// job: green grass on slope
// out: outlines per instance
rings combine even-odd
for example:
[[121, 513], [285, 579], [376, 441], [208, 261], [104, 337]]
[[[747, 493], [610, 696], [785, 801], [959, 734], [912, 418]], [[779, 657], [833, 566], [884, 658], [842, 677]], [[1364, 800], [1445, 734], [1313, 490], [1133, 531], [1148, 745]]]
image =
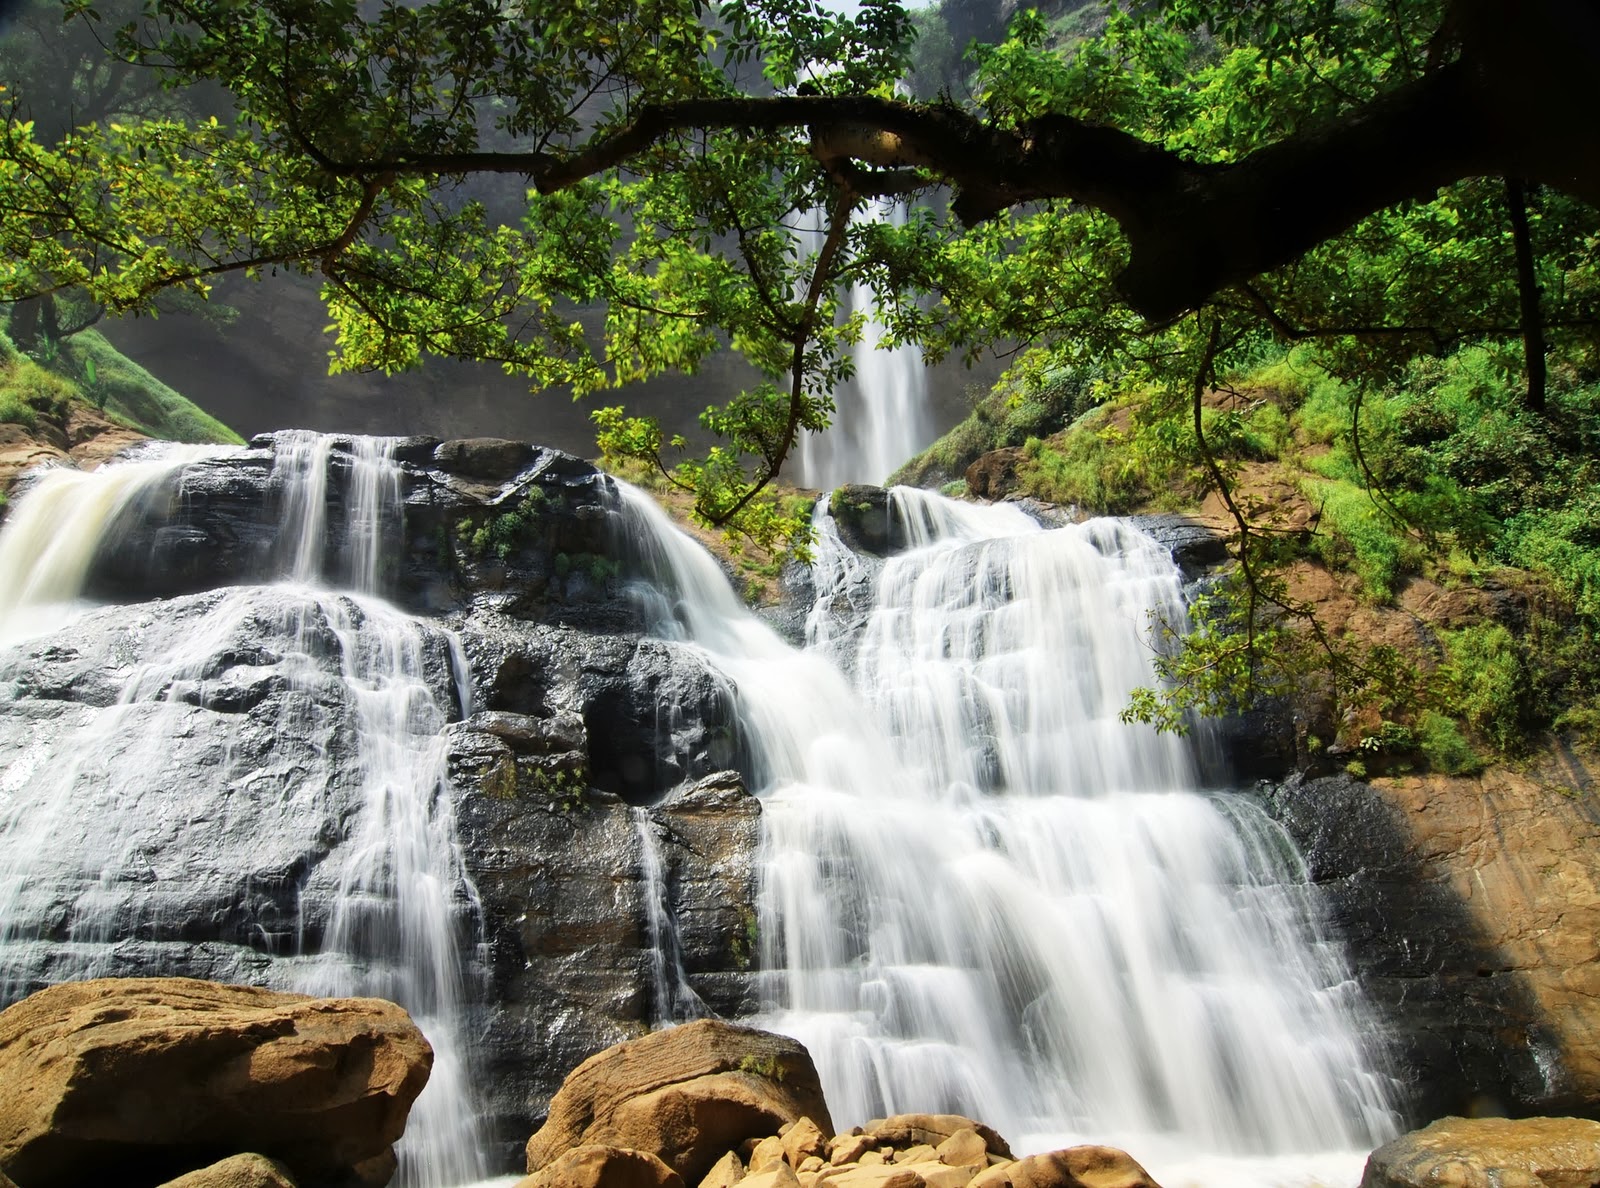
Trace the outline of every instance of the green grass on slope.
[[128, 420], [136, 427], [156, 438], [193, 443], [243, 444], [241, 436], [115, 349], [102, 335], [92, 330], [73, 335], [62, 345], [61, 356], [75, 377], [84, 397], [107, 413]]

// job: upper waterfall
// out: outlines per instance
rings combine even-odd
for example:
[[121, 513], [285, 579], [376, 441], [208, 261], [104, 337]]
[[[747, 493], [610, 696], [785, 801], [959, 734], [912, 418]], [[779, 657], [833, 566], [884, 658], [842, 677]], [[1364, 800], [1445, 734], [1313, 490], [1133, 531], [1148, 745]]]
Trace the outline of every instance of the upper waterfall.
[[[920, 349], [910, 344], [885, 349], [886, 328], [874, 318], [875, 298], [870, 287], [857, 281], [851, 288], [843, 311], [846, 316], [858, 313], [866, 315], [861, 337], [851, 351], [855, 374], [834, 393], [836, 409], [831, 426], [821, 434], [803, 434], [797, 448], [797, 483], [826, 490], [848, 482], [881, 482], [932, 440], [933, 429], [928, 409], [927, 372]], [[905, 203], [874, 203], [861, 208], [853, 217], [853, 223], [905, 223]], [[803, 251], [815, 251], [823, 238], [821, 210], [811, 210], [795, 236]]]
[[851, 659], [827, 610], [839, 596], [861, 601], [862, 575], [819, 512], [818, 601], [808, 650], [791, 650], [740, 606], [708, 558], [636, 493], [626, 506], [656, 553], [661, 629], [697, 643], [736, 686], [764, 806], [760, 936], [766, 1025], [801, 1038], [815, 1056], [836, 1116], [857, 1120], [902, 1111], [953, 1111], [984, 1119], [1036, 1149], [1066, 1140], [1122, 1142], [1167, 1183], [1304, 1184], [1315, 1170], [1348, 1171], [1395, 1124], [1375, 1055], [1364, 1047], [1362, 1004], [1337, 951], [1320, 936], [1291, 845], [1247, 796], [1199, 789], [1186, 743], [1119, 720], [1132, 688], [1152, 681], [1151, 621], [1184, 617], [1177, 570], [1163, 549], [1126, 523], [1107, 520], [1046, 532], [1013, 508], [959, 505], [916, 491], [893, 493], [914, 548], [883, 564]]

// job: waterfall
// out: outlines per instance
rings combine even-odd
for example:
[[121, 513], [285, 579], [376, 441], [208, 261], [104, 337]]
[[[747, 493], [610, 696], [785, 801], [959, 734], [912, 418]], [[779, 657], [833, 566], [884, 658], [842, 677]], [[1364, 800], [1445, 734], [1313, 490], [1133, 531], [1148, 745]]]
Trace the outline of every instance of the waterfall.
[[[457, 708], [471, 712], [466, 666], [454, 637], [399, 610], [376, 596], [399, 511], [400, 473], [385, 439], [356, 439], [347, 455], [350, 472], [342, 518], [329, 517], [333, 438], [285, 433], [278, 436], [272, 480], [281, 497], [278, 556], [284, 582], [271, 587], [238, 587], [173, 601], [158, 613], [142, 606], [101, 612], [109, 697], [104, 710], [84, 709], [56, 740], [11, 757], [0, 774], [0, 998], [8, 1002], [39, 983], [125, 973], [211, 974], [319, 995], [376, 995], [405, 1005], [433, 1045], [436, 1063], [400, 1143], [400, 1185], [441, 1188], [484, 1176], [463, 1017], [463, 943], [476, 929], [476, 899], [456, 839], [442, 730]], [[131, 503], [163, 486], [183, 460], [170, 457], [44, 477], [23, 496], [0, 535], [0, 608], [36, 618], [77, 598], [97, 544]], [[260, 936], [226, 956], [185, 940], [195, 895], [212, 881], [226, 887], [209, 910], [220, 920], [239, 910], [231, 897], [263, 895], [287, 881], [298, 911], [278, 936]], [[328, 853], [308, 870], [277, 870], [273, 830], [280, 822], [325, 821]], [[312, 739], [322, 764], [297, 759], [272, 767], [274, 721], [279, 734]], [[266, 738], [250, 745], [214, 719], [246, 708], [264, 720]], [[175, 774], [198, 750], [212, 780], [196, 789]], [[13, 658], [0, 657], [0, 698], [13, 667]], [[197, 840], [175, 858], [171, 842], [180, 834]]]
[[[818, 605], [807, 650], [789, 649], [742, 607], [712, 561], [639, 494], [625, 494], [627, 513], [650, 544], [661, 598], [658, 631], [697, 644], [734, 684], [764, 808], [759, 921], [765, 1007], [760, 1023], [806, 1042], [841, 1126], [897, 1111], [961, 1112], [990, 1122], [1027, 1150], [1085, 1141], [1125, 1145], [1166, 1185], [1274, 1185], [1357, 1178], [1363, 1153], [1393, 1129], [1386, 1082], [1363, 1043], [1362, 1003], [1335, 947], [1320, 935], [1294, 848], [1248, 796], [1199, 788], [1185, 741], [1119, 721], [1131, 689], [1152, 682], [1151, 619], [1182, 620], [1178, 572], [1162, 548], [1124, 522], [1105, 520], [1046, 532], [1013, 508], [961, 505], [919, 492], [895, 491], [894, 503], [917, 547], [884, 563], [873, 591], [819, 512]], [[866, 616], [852, 659], [829, 611], [842, 598]]]
[[677, 922], [671, 911], [656, 825], [647, 809], [635, 807], [631, 811], [639, 841], [642, 891], [650, 950], [652, 1025], [658, 1028], [705, 1017], [711, 1013], [689, 983], [683, 962]]
[[[797, 483], [826, 491], [846, 482], [881, 482], [931, 441], [932, 429], [927, 407], [926, 371], [920, 350], [910, 344], [884, 350], [885, 328], [872, 317], [876, 301], [869, 286], [859, 282], [853, 284], [842, 309], [846, 317], [859, 312], [867, 316], [860, 339], [851, 350], [856, 375], [833, 393], [836, 406], [832, 425], [824, 433], [802, 435], [797, 451]], [[853, 225], [887, 222], [897, 226], [906, 222], [906, 206], [902, 203], [869, 203], [852, 217]], [[795, 237], [801, 256], [818, 251], [824, 234], [822, 210], [807, 210]]]

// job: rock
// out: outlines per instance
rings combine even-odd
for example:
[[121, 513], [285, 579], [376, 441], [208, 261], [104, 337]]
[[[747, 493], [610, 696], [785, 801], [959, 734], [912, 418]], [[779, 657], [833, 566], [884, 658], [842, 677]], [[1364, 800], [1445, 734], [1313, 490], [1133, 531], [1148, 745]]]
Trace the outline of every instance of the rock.
[[1291, 781], [1269, 792], [1267, 805], [1304, 854], [1315, 894], [1333, 935], [1344, 942], [1353, 974], [1374, 1007], [1372, 1041], [1410, 1097], [1397, 1103], [1404, 1116], [1589, 1113], [1600, 1103], [1600, 871], [1594, 861], [1600, 828], [1591, 808], [1593, 780], [1576, 758], [1548, 752], [1517, 772], [1494, 768], [1477, 777], [1418, 776], [1362, 782], [1343, 776]]
[[893, 1161], [899, 1164], [905, 1164], [934, 1161], [937, 1156], [936, 1149], [928, 1143], [917, 1143], [909, 1147], [896, 1151]]
[[982, 1137], [989, 1154], [1008, 1159], [1014, 1158], [1006, 1140], [986, 1124], [959, 1115], [943, 1114], [903, 1114], [867, 1122], [865, 1130], [879, 1137], [880, 1142], [902, 1147], [923, 1143], [935, 1146], [963, 1130], [970, 1130]]
[[964, 475], [969, 496], [993, 501], [1002, 499], [1016, 487], [1018, 466], [1024, 456], [1024, 449], [1018, 445], [989, 451], [981, 455], [968, 466]]
[[735, 1151], [729, 1151], [719, 1160], [699, 1183], [698, 1188], [731, 1188], [745, 1177], [746, 1166]]
[[751, 1173], [768, 1171], [779, 1163], [786, 1161], [784, 1145], [781, 1136], [773, 1135], [764, 1138], [757, 1142], [748, 1157], [748, 1168]]
[[858, 1162], [868, 1151], [875, 1151], [879, 1144], [877, 1135], [857, 1133], [852, 1135], [838, 1136], [829, 1142], [829, 1163], [836, 1166]]
[[782, 1149], [784, 1157], [792, 1167], [800, 1170], [803, 1162], [812, 1157], [820, 1157], [826, 1153], [828, 1138], [809, 1117], [802, 1117], [785, 1131], [782, 1137]]
[[170, 1181], [161, 1188], [296, 1188], [296, 1184], [286, 1167], [277, 1161], [252, 1153], [230, 1157]]
[[1168, 549], [1187, 581], [1193, 581], [1210, 569], [1228, 560], [1228, 536], [1183, 514], [1163, 513], [1130, 517], [1133, 524]]
[[1450, 1117], [1390, 1141], [1370, 1155], [1360, 1188], [1432, 1188], [1445, 1184], [1455, 1188], [1589, 1188], [1600, 1180], [1600, 1122], [1577, 1118], [1471, 1119]]
[[940, 1161], [952, 1166], [986, 1167], [989, 1153], [986, 1140], [972, 1128], [963, 1127], [937, 1145], [937, 1154]]
[[887, 491], [883, 487], [850, 484], [837, 488], [829, 497], [829, 509], [842, 542], [854, 552], [886, 557], [905, 548], [907, 541], [903, 526], [894, 514]]
[[568, 1151], [545, 1167], [518, 1182], [513, 1188], [683, 1188], [683, 1180], [672, 1170], [650, 1153], [599, 1145], [584, 1145]]
[[953, 1166], [937, 1160], [919, 1160], [900, 1163], [905, 1169], [916, 1173], [927, 1188], [964, 1188], [973, 1178], [978, 1169], [974, 1167], [961, 1167]]
[[433, 1055], [425, 1039], [401, 1008], [375, 999], [325, 999], [174, 978], [96, 980], [52, 986], [0, 1013], [0, 1165], [30, 1188], [66, 1188], [102, 1179], [153, 1183], [213, 1162], [218, 1149], [260, 1153], [280, 1161], [307, 1185], [355, 1177], [357, 1165], [387, 1155], [402, 1132], [412, 1103], [427, 1081]]
[[1127, 1152], [1109, 1147], [1086, 1145], [1035, 1155], [1007, 1164], [991, 1168], [973, 1179], [969, 1188], [1064, 1188], [1161, 1188]]
[[468, 438], [442, 442], [433, 450], [432, 461], [439, 469], [469, 478], [493, 482], [505, 482], [515, 477], [533, 461], [538, 451], [535, 447], [523, 442], [492, 438]]
[[794, 1170], [780, 1159], [769, 1167], [761, 1171], [753, 1171], [739, 1182], [741, 1188], [800, 1188], [801, 1183]]
[[770, 1135], [782, 1125], [808, 1115], [826, 1135], [832, 1126], [815, 1068], [803, 1046], [790, 1039], [713, 1020], [702, 1020], [614, 1046], [588, 1059], [570, 1074], [551, 1102], [548, 1120], [526, 1145], [528, 1171], [535, 1172], [572, 1147], [594, 1142], [655, 1153], [688, 1183], [698, 1183], [724, 1153], [751, 1137]]
[[922, 1188], [923, 1181], [917, 1173], [903, 1166], [884, 1164], [863, 1164], [830, 1170], [821, 1174], [819, 1182], [833, 1188]]

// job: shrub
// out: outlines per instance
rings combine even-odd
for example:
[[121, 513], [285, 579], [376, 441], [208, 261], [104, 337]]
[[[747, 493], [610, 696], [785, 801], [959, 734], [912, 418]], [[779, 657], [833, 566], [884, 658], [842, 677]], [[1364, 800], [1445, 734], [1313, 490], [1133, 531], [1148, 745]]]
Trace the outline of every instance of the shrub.
[[1430, 770], [1453, 775], [1475, 774], [1483, 769], [1483, 762], [1468, 742], [1453, 719], [1437, 711], [1429, 710], [1422, 714], [1417, 724], [1416, 735], [1419, 749]]

